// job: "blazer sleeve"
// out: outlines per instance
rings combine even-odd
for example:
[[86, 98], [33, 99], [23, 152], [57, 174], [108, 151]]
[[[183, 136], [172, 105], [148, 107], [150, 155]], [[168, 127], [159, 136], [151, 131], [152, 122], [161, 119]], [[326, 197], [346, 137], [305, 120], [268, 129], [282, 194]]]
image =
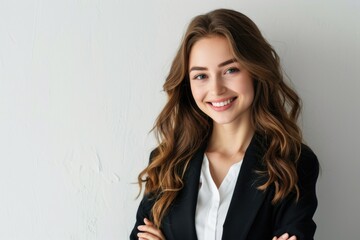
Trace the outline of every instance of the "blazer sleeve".
[[[151, 210], [154, 203], [154, 200], [148, 195], [144, 194], [144, 195], [139, 205], [136, 215], [136, 221], [133, 229], [130, 235], [130, 240], [138, 240], [137, 233], [139, 232], [137, 228], [140, 225], [144, 225], [144, 218], [151, 219]], [[151, 162], [153, 157], [157, 150], [158, 149], [154, 149], [150, 154], [149, 161], [149, 165]]]
[[318, 202], [316, 195], [316, 183], [319, 172], [319, 163], [317, 158], [310, 148], [304, 145], [303, 144], [301, 155], [298, 163], [297, 170], [299, 179], [298, 184], [300, 192], [300, 198], [296, 203], [296, 194], [291, 194], [275, 206], [274, 219], [274, 230], [275, 228], [274, 236], [279, 236], [285, 233], [289, 233], [290, 236], [295, 235], [298, 240], [313, 240], [316, 228], [316, 224], [313, 220], [313, 216], [316, 210]]
[[148, 196], [144, 195], [143, 199], [142, 200], [139, 205], [136, 215], [136, 220], [135, 225], [130, 235], [130, 240], [138, 240], [137, 233], [139, 232], [137, 228], [140, 225], [144, 225], [144, 218], [150, 219], [150, 214], [152, 206], [152, 201], [149, 200]]

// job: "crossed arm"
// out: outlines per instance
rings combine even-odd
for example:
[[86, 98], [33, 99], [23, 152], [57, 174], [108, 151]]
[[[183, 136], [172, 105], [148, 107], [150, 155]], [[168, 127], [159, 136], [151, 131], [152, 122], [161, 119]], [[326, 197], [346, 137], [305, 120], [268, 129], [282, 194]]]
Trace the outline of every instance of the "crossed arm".
[[[151, 221], [146, 218], [144, 220], [145, 225], [140, 225], [138, 226], [138, 230], [140, 231], [137, 235], [139, 239], [140, 240], [165, 240], [165, 238], [161, 231], [157, 228], [155, 227]], [[288, 233], [286, 233], [280, 236], [281, 237], [274, 236], [272, 240], [297, 240], [296, 236], [292, 236], [290, 237]]]
[[[301, 161], [299, 161], [298, 169], [299, 179], [299, 186], [301, 194], [300, 198], [296, 204], [294, 204], [294, 194], [290, 194], [287, 198], [274, 206], [271, 214], [274, 227], [272, 232], [273, 236], [266, 235], [270, 238], [273, 237], [272, 240], [308, 240], [312, 239], [316, 228], [316, 225], [312, 219], [317, 206], [317, 201], [315, 187], [319, 171], [319, 164], [317, 158], [310, 150], [304, 149]], [[165, 240], [164, 234], [150, 221], [148, 219], [152, 204], [148, 202], [150, 199], [145, 198], [139, 208], [137, 216], [137, 222], [130, 237], [131, 239], [150, 240]]]

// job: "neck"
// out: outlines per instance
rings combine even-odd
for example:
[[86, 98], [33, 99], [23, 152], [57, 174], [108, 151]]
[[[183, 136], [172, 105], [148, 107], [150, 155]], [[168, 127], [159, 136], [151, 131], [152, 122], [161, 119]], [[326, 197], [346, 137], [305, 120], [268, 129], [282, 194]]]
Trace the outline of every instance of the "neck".
[[215, 152], [222, 153], [228, 155], [233, 155], [237, 153], [245, 153], [247, 148], [250, 143], [255, 131], [251, 125], [249, 121], [238, 124], [218, 124], [214, 122], [212, 134], [208, 143], [207, 152]]

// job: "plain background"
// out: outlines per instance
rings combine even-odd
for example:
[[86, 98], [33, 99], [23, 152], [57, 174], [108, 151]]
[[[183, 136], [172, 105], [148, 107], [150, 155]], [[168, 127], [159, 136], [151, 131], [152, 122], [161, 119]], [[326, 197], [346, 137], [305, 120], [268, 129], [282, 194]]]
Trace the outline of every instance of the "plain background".
[[360, 234], [359, 152], [360, 52], [360, 3], [355, 0], [319, 1], [289, 0], [177, 1], [141, 0], [137, 1], [79, 0], [44, 0], [32, 1], [0, 0], [0, 147], [1, 153], [0, 184], [0, 238], [22, 240], [54, 239], [79, 240], [112, 240], [127, 239], [134, 223], [139, 199], [135, 200], [138, 190], [136, 183], [137, 175], [147, 164], [149, 151], [155, 146], [154, 136], [149, 132], [166, 99], [162, 85], [187, 24], [194, 16], [218, 8], [232, 8], [250, 16], [280, 55], [284, 69], [303, 101], [303, 116], [299, 123], [303, 130], [305, 140], [317, 154], [323, 170], [317, 185], [319, 204], [315, 217], [318, 227], [315, 239], [357, 239]]

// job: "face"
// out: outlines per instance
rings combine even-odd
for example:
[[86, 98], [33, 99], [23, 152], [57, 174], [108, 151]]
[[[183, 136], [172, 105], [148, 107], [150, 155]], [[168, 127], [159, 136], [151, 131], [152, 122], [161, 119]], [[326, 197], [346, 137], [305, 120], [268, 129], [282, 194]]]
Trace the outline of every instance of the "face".
[[201, 110], [213, 120], [214, 124], [240, 124], [245, 121], [250, 121], [250, 113], [251, 107], [254, 97], [253, 81], [250, 73], [237, 62], [232, 54], [230, 45], [225, 37], [217, 36], [213, 36], [200, 39], [193, 46], [190, 53], [189, 62], [189, 74], [191, 91], [197, 105]]

